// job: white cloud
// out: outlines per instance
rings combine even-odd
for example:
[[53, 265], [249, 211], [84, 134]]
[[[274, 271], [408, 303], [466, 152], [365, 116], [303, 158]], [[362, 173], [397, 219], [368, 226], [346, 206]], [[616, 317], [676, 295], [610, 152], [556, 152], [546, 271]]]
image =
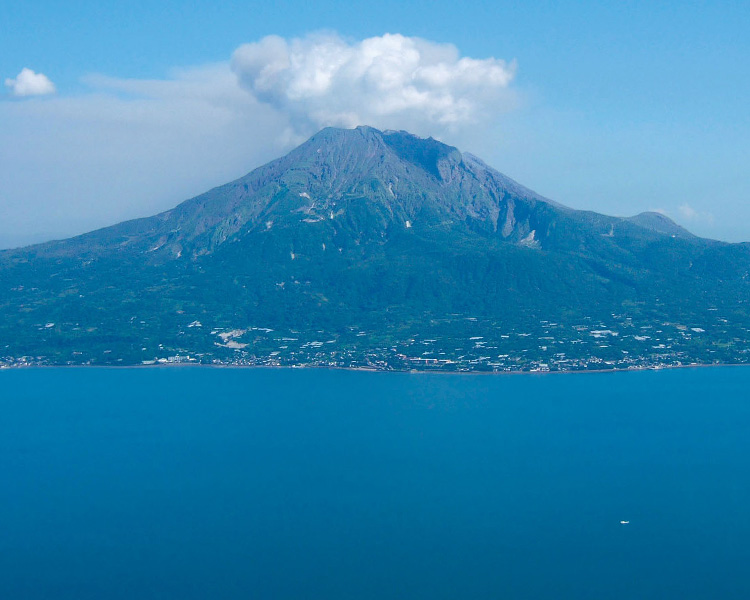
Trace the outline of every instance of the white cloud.
[[56, 92], [55, 86], [47, 76], [41, 73], [37, 73], [32, 70], [27, 68], [23, 68], [16, 78], [6, 78], [5, 85], [10, 89], [12, 94], [18, 97], [48, 95]]
[[75, 95], [57, 95], [44, 102], [0, 102], [0, 208], [0, 248], [79, 233], [139, 216], [147, 216], [172, 207], [181, 201], [240, 176], [259, 165], [284, 153], [289, 147], [288, 120], [268, 106], [258, 103], [239, 87], [227, 63], [174, 71], [169, 78], [149, 80], [122, 79], [93, 75], [82, 79], [88, 90]]
[[402, 128], [419, 131], [453, 130], [503, 111], [514, 103], [508, 88], [515, 74], [515, 65], [496, 58], [477, 59], [460, 56], [456, 47], [398, 34], [388, 34], [351, 43], [334, 34], [316, 34], [299, 39], [286, 40], [276, 36], [268, 36], [257, 42], [243, 45], [234, 52], [231, 65], [241, 84], [258, 99], [289, 115], [295, 127], [303, 134], [327, 125], [351, 127], [362, 123], [384, 128]]
[[683, 203], [679, 208], [680, 215], [685, 219], [689, 221], [709, 224], [713, 224], [714, 220], [713, 214], [709, 212], [704, 212], [697, 210], [687, 203]]
[[685, 218], [688, 219], [694, 219], [698, 216], [698, 212], [688, 204], [684, 204], [679, 207], [680, 214]]
[[[377, 127], [406, 129], [418, 134], [441, 136], [465, 149], [474, 149], [501, 111], [509, 109], [514, 67], [499, 60], [462, 58], [455, 47], [397, 35], [388, 35], [350, 44], [335, 35], [314, 35], [296, 41], [272, 37], [238, 48], [231, 62], [175, 70], [168, 77], [148, 80], [89, 75], [81, 80], [87, 89], [74, 95], [58, 94], [43, 102], [0, 102], [0, 207], [0, 247], [72, 235], [134, 217], [151, 215], [282, 155], [325, 124], [346, 125], [370, 124]], [[16, 94], [32, 92], [24, 71], [10, 84]]]

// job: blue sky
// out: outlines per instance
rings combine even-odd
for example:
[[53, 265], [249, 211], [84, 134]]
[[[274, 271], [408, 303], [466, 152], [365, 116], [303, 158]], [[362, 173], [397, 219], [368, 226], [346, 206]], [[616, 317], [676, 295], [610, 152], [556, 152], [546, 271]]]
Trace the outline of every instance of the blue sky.
[[[257, 71], [237, 67], [236, 49], [271, 35], [300, 42], [301, 52], [319, 48], [318, 37], [333, 36], [342, 50], [356, 52], [360, 41], [389, 33], [429, 41], [423, 54], [452, 44], [459, 56], [504, 65], [513, 80], [498, 85], [494, 95], [463, 84], [449, 90], [457, 99], [464, 92], [475, 108], [465, 120], [450, 121], [446, 112], [415, 121], [414, 112], [393, 113], [381, 123], [430, 134], [477, 154], [503, 172], [547, 196], [574, 207], [622, 215], [658, 208], [698, 234], [735, 241], [750, 240], [750, 120], [747, 113], [750, 99], [750, 2], [369, 2], [291, 1], [271, 3], [223, 2], [100, 2], [0, 2], [0, 81], [18, 81], [22, 68], [47, 76], [57, 93], [15, 98], [12, 85], [4, 86], [0, 98], [0, 203], [5, 217], [0, 224], [0, 248], [73, 234], [128, 218], [152, 214], [243, 173], [284, 152], [326, 119], [319, 114], [325, 95], [315, 105], [291, 100], [292, 90], [275, 88], [270, 101], [257, 86]], [[334, 96], [338, 112], [378, 121], [383, 106], [362, 107], [364, 95]], [[253, 46], [250, 62], [267, 55]]]

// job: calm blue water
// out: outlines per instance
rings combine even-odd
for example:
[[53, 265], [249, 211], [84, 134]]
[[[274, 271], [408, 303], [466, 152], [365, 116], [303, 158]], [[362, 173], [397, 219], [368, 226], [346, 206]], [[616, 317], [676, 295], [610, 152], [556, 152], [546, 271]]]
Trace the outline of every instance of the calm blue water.
[[0, 372], [0, 599], [15, 599], [402, 599], [703, 599], [750, 598], [750, 368], [727, 368], [633, 373], [542, 376], [453, 376], [298, 370], [178, 369], [120, 370], [49, 369]]

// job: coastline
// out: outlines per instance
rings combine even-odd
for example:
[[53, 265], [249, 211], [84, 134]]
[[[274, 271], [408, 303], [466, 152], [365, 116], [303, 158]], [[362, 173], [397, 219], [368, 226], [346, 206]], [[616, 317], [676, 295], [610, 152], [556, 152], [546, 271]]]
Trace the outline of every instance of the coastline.
[[750, 363], [724, 363], [646, 366], [621, 369], [591, 369], [539, 370], [489, 371], [469, 370], [459, 371], [412, 369], [384, 369], [364, 367], [347, 367], [323, 365], [251, 365], [229, 364], [171, 363], [158, 363], [160, 364], [134, 365], [56, 365], [52, 364], [0, 365], [0, 372], [35, 369], [94, 369], [98, 370], [183, 369], [218, 369], [247, 370], [253, 369], [296, 370], [321, 370], [355, 372], [361, 372], [377, 374], [439, 375], [454, 376], [515, 376], [520, 375], [537, 376], [593, 374], [613, 374], [648, 371], [668, 371], [683, 369], [696, 369], [730, 367], [749, 367]]

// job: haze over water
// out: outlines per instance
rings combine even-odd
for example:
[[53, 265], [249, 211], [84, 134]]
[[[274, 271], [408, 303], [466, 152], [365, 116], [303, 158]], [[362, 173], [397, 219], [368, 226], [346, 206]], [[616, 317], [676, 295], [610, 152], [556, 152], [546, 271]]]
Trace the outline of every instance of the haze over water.
[[0, 597], [5, 599], [246, 598], [383, 598], [686, 599], [750, 597], [750, 512], [750, 368], [720, 368], [629, 373], [531, 376], [453, 376], [313, 370], [180, 368], [176, 369], [34, 369], [0, 371]]

